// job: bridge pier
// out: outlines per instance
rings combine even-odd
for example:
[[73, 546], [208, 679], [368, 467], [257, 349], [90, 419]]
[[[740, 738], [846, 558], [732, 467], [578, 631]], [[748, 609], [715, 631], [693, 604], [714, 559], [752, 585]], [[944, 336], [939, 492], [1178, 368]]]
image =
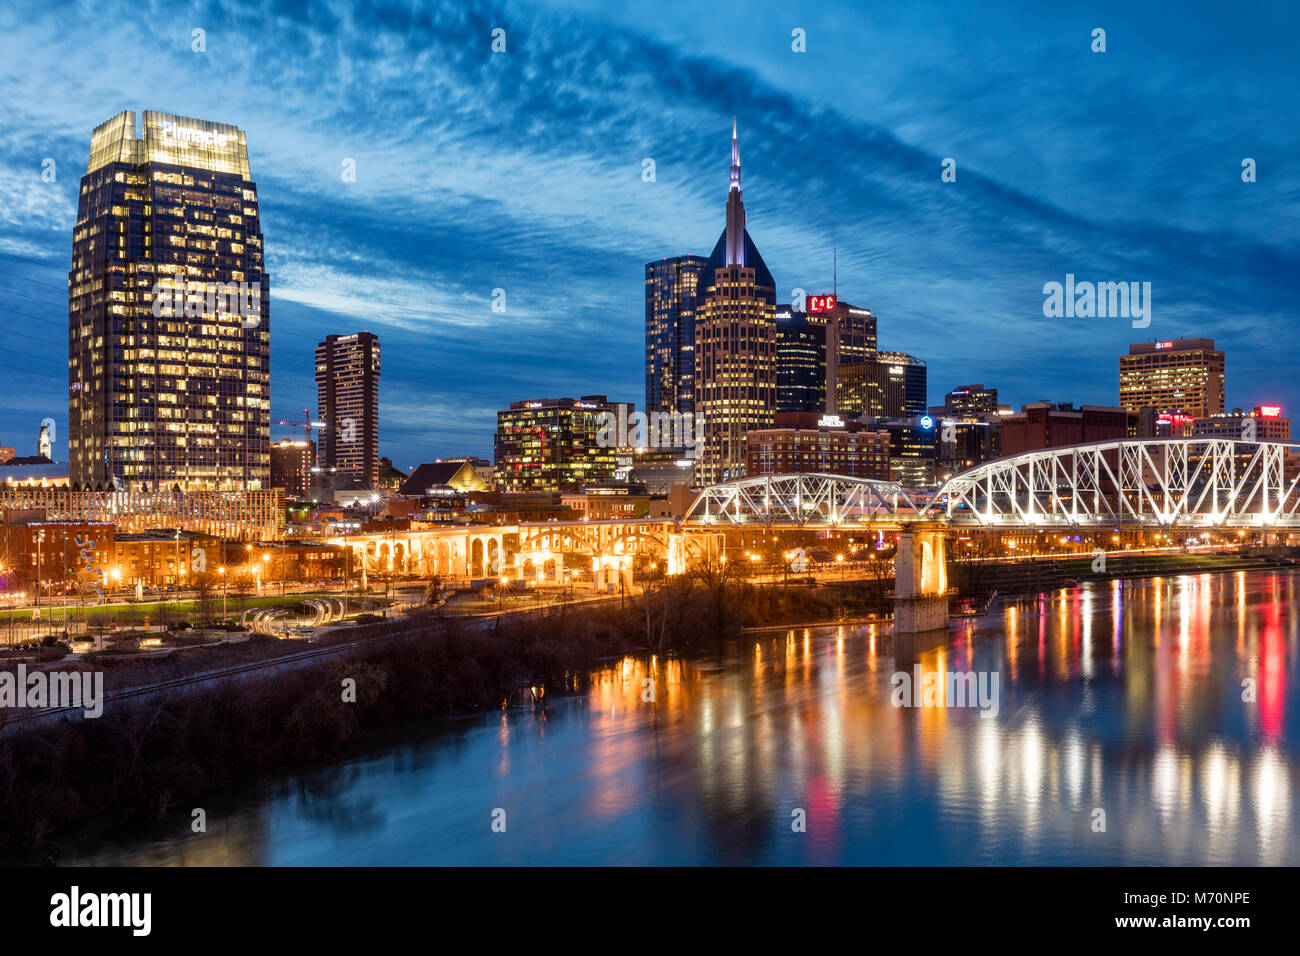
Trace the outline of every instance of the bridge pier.
[[895, 559], [895, 590], [893, 630], [895, 634], [915, 634], [947, 628], [948, 620], [945, 537], [942, 530], [908, 528], [901, 531]]

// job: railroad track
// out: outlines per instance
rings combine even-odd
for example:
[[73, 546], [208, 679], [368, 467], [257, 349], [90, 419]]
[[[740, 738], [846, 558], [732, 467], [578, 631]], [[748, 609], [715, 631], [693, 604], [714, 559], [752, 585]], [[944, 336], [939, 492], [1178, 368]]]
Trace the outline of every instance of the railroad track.
[[[411, 622], [411, 626], [395, 632], [370, 635], [339, 643], [320, 646], [281, 656], [134, 686], [107, 693], [103, 702], [105, 707], [113, 703], [137, 700], [168, 691], [192, 689], [200, 685], [218, 682], [277, 669], [303, 665], [331, 657], [345, 655], [380, 643], [410, 638], [417, 633], [418, 622]], [[14, 708], [4, 711], [4, 718], [0, 725], [0, 737], [13, 729], [31, 729], [43, 722], [62, 718], [83, 719], [85, 707], [48, 707], [39, 709]], [[548, 605], [538, 608], [515, 609], [477, 618], [459, 618], [469, 627], [488, 627], [503, 618], [538, 616], [557, 609]], [[589, 605], [618, 599], [612, 595], [575, 602], [571, 606]]]
[[[303, 665], [315, 661], [352, 652], [380, 641], [410, 636], [410, 631], [312, 648], [286, 655], [129, 687], [105, 694], [104, 707], [116, 702], [136, 700], [172, 690], [192, 689], [197, 685], [219, 682], [274, 669]], [[78, 719], [84, 718], [84, 707], [47, 707], [39, 709], [11, 709], [6, 711], [4, 723], [0, 725], [0, 735], [12, 727], [68, 717]]]

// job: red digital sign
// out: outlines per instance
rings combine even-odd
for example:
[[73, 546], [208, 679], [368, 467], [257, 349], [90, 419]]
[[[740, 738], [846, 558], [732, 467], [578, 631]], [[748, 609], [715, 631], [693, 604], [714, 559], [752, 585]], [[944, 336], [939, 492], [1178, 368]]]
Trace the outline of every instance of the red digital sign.
[[807, 312], [810, 314], [816, 314], [829, 312], [835, 309], [837, 301], [835, 295], [822, 295], [820, 296], [809, 296], [806, 301], [807, 303]]
[[1261, 405], [1258, 410], [1261, 417], [1265, 417], [1274, 418], [1280, 416], [1281, 411], [1281, 407], [1276, 405]]
[[1165, 341], [1160, 341], [1156, 342], [1155, 346], [1157, 350], [1163, 350], [1172, 348], [1175, 342], [1167, 340]]

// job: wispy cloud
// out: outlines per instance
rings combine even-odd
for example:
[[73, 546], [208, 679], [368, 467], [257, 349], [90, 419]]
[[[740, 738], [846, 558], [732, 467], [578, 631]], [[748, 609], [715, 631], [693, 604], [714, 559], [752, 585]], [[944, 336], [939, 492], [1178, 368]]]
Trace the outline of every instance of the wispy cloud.
[[[493, 409], [529, 396], [600, 392], [641, 401], [644, 260], [710, 249], [721, 228], [731, 115], [739, 116], [749, 228], [782, 289], [829, 287], [833, 248], [838, 250], [841, 295], [878, 313], [882, 346], [911, 350], [929, 362], [933, 394], [972, 378], [1000, 386], [1005, 400], [1115, 401], [1116, 354], [1139, 335], [1215, 335], [1228, 347], [1231, 403], [1300, 399], [1275, 350], [1297, 300], [1297, 178], [1286, 157], [1295, 154], [1295, 69], [1273, 55], [1286, 31], [1269, 15], [1223, 27], [1222, 62], [1208, 66], [1193, 29], [1154, 25], [1118, 4], [1048, 15], [941, 5], [864, 15], [852, 4], [826, 6], [806, 23], [816, 55], [790, 53], [784, 6], [747, 3], [744, 14], [672, 1], [654, 18], [593, 4], [330, 5], [203, 3], [184, 8], [103, 3], [83, 17], [70, 6], [21, 4], [0, 15], [0, 221], [3, 282], [61, 282], [91, 127], [123, 109], [160, 109], [235, 123], [246, 130], [260, 197], [273, 294], [273, 418], [295, 418], [312, 401], [311, 346], [326, 332], [370, 328], [384, 340], [382, 449], [399, 461], [490, 450]], [[1145, 334], [1111, 320], [1063, 322], [1043, 319], [1041, 285], [1066, 273], [1153, 282], [1156, 318]], [[37, 392], [57, 408], [67, 401], [55, 367], [53, 376], [14, 373], [0, 396], [0, 443], [29, 433], [14, 391]], [[1110, 26], [1111, 52], [1097, 58], [1083, 41], [1097, 16]], [[47, 287], [28, 306], [63, 322], [65, 297]], [[1258, 153], [1261, 182], [1241, 184], [1238, 154]], [[939, 162], [958, 158], [958, 183], [940, 183]], [[491, 29], [506, 28], [508, 53], [490, 53]], [[42, 157], [58, 163], [58, 184], [40, 182]], [[190, 52], [192, 29], [206, 29], [207, 54]], [[507, 312], [490, 310], [495, 288], [505, 289]], [[641, 181], [644, 158], [655, 160], [656, 182]], [[355, 183], [342, 179], [344, 160], [355, 161]], [[64, 359], [53, 343], [41, 357]]]

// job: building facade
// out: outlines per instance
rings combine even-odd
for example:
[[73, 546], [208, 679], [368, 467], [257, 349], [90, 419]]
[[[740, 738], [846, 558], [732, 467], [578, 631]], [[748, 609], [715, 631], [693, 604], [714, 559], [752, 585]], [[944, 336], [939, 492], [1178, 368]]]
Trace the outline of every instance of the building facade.
[[875, 359], [861, 362], [842, 363], [837, 370], [837, 408], [840, 414], [892, 418], [917, 417], [927, 414], [927, 367], [925, 362], [907, 353], [879, 350]]
[[1129, 435], [1129, 413], [1121, 408], [1085, 405], [1076, 410], [1071, 403], [1054, 404], [1045, 402], [1024, 404], [1020, 413], [1004, 417], [1002, 423], [1002, 455], [1009, 456], [1024, 452], [1084, 443], [1126, 439]]
[[706, 260], [703, 256], [687, 255], [645, 263], [645, 323], [646, 347], [645, 370], [645, 401], [647, 411], [672, 411], [687, 413], [694, 412], [695, 336], [695, 318], [698, 301], [699, 282]]
[[9, 591], [23, 590], [47, 595], [80, 593], [102, 586], [111, 579], [111, 562], [114, 551], [115, 527], [111, 522], [50, 520], [33, 512], [4, 514], [0, 527], [0, 572]]
[[776, 363], [777, 392], [776, 413], [813, 412], [826, 410], [827, 356], [827, 325], [808, 321], [806, 313], [794, 311], [789, 305], [778, 305], [775, 313], [777, 358]]
[[986, 388], [982, 383], [958, 386], [944, 396], [944, 414], [949, 417], [960, 419], [975, 419], [985, 416], [995, 416], [999, 412], [997, 388]]
[[804, 412], [777, 413], [773, 427], [748, 431], [748, 475], [803, 473], [824, 473], [879, 480], [890, 480], [891, 437], [889, 431], [865, 428], [856, 421], [846, 421], [835, 415]]
[[494, 478], [497, 490], [507, 493], [538, 492], [559, 492], [577, 488], [588, 482], [611, 479], [615, 473], [617, 444], [602, 440], [602, 431], [610, 414], [618, 416], [619, 403], [610, 403], [603, 394], [579, 398], [541, 399], [515, 402], [507, 409], [498, 411], [494, 444], [495, 452]]
[[777, 359], [774, 281], [747, 231], [741, 190], [738, 142], [733, 121], [732, 155], [725, 228], [703, 269], [701, 302], [696, 314], [695, 359], [695, 414], [703, 419], [704, 443], [696, 464], [696, 483], [711, 484], [746, 474], [748, 453], [747, 430], [771, 425], [777, 404]]
[[1119, 357], [1119, 406], [1136, 413], [1145, 407], [1173, 413], [1180, 413], [1192, 419], [1224, 414], [1226, 392], [1226, 353], [1215, 348], [1214, 340], [1206, 337], [1148, 342], [1130, 345], [1128, 354]]
[[220, 577], [220, 568], [224, 565], [225, 555], [222, 540], [214, 536], [195, 531], [156, 529], [140, 532], [120, 533], [115, 537], [113, 565], [109, 572], [111, 587], [133, 587], [137, 585], [167, 587], [193, 586], [206, 581], [210, 583]]
[[1192, 422], [1191, 433], [1192, 437], [1212, 437], [1248, 441], [1291, 442], [1291, 420], [1282, 416], [1280, 405], [1260, 405], [1248, 413], [1236, 408], [1231, 413], [1198, 419]]
[[135, 112], [125, 111], [93, 130], [87, 172], [81, 181], [69, 276], [69, 465], [72, 486], [92, 490], [153, 490], [177, 486], [184, 490], [256, 490], [268, 487], [270, 462], [269, 276], [265, 272], [257, 188], [251, 177], [244, 133], [234, 126], [150, 111], [143, 114], [143, 136], [137, 135]]
[[288, 496], [305, 497], [311, 488], [312, 470], [316, 464], [316, 443], [304, 440], [283, 439], [271, 445], [271, 468], [270, 483], [272, 488], [283, 489]]
[[317, 345], [315, 370], [320, 419], [323, 424], [320, 433], [320, 465], [372, 489], [378, 486], [379, 477], [378, 406], [381, 367], [380, 342], [376, 335], [365, 331], [346, 335], [329, 335]]

